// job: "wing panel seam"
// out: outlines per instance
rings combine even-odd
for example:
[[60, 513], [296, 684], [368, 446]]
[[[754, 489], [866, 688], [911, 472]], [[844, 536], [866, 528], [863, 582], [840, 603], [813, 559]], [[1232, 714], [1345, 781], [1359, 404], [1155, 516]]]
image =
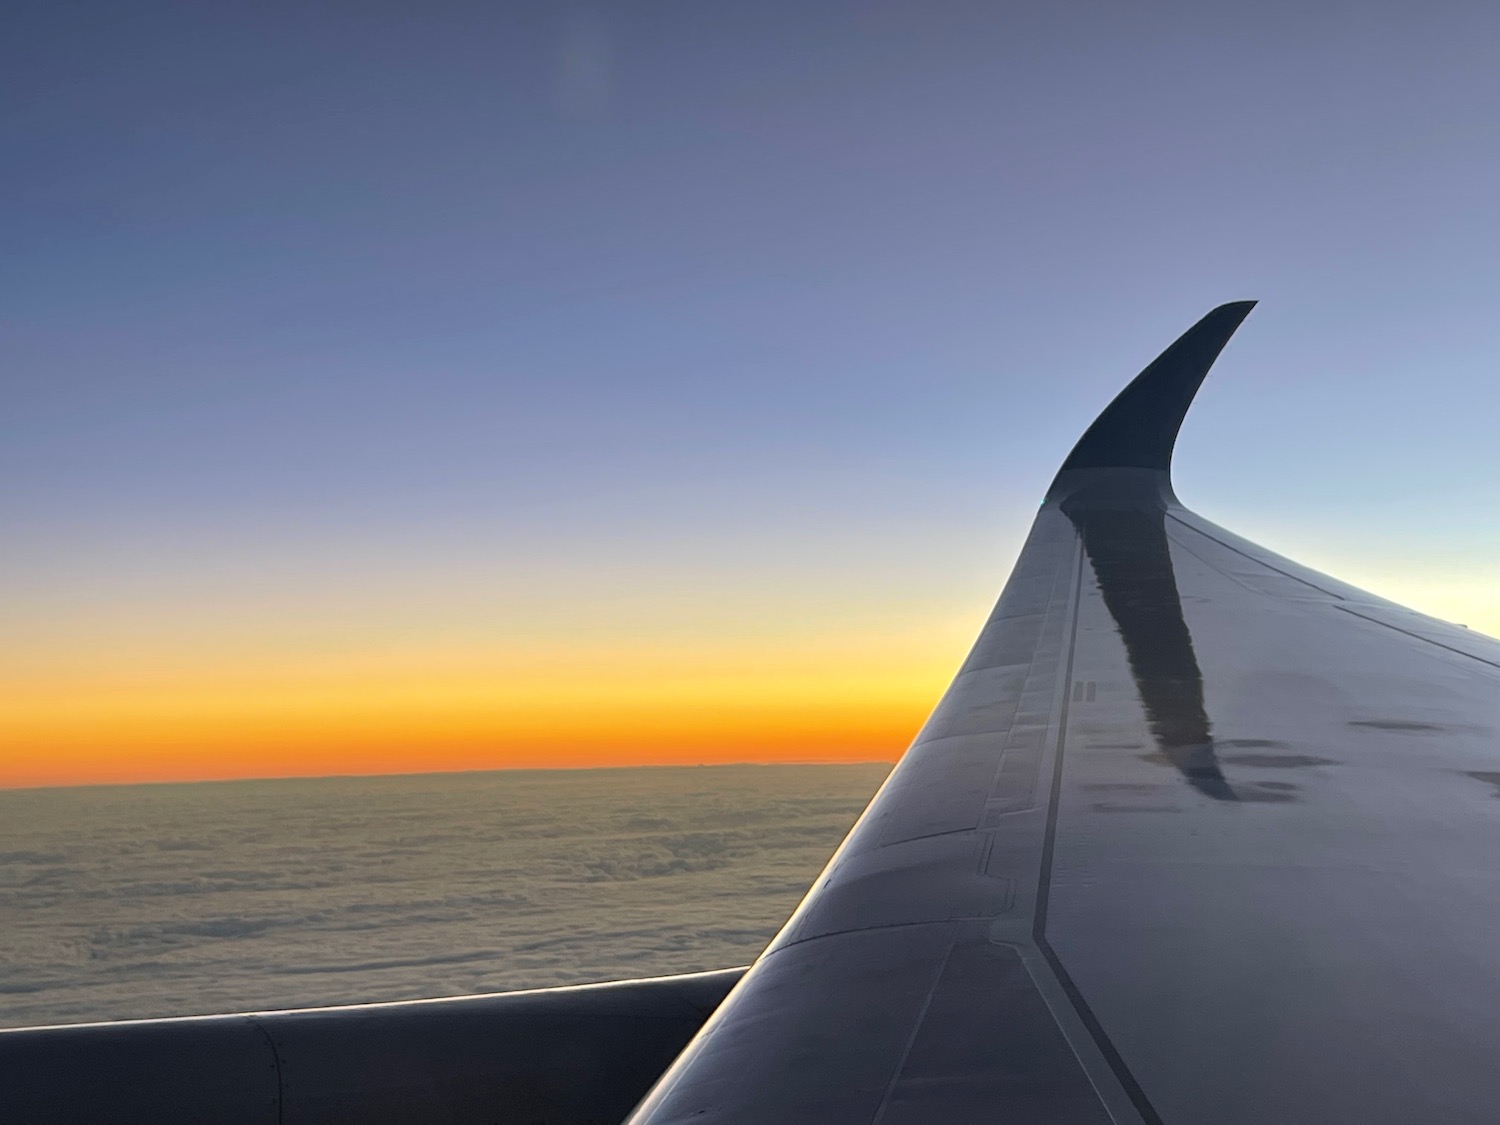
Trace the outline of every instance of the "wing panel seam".
[[1377, 625], [1384, 627], [1435, 647], [1495, 668], [1500, 668], [1500, 664], [1475, 654], [1444, 643], [1435, 639], [1401, 627], [1395, 624], [1359, 611], [1347, 605], [1338, 605], [1337, 608], [1353, 616]]
[[1128, 1098], [1147, 1125], [1164, 1125], [1162, 1120], [1050, 945], [1045, 934], [1050, 895], [1050, 883], [1055, 845], [1056, 822], [1060, 797], [1069, 714], [1070, 694], [1079, 625], [1082, 614], [1082, 591], [1085, 562], [1083, 543], [1079, 540], [1073, 606], [1073, 618], [1070, 629], [1049, 804], [1044, 837], [1032, 934], [1034, 941]]
[[893, 1070], [892, 1076], [869, 1125], [877, 1125], [884, 1116], [926, 1019], [927, 1014], [952, 955], [958, 931], [957, 926], [950, 924], [949, 937], [945, 951], [939, 962], [921, 1006], [916, 1015], [911, 1032]]

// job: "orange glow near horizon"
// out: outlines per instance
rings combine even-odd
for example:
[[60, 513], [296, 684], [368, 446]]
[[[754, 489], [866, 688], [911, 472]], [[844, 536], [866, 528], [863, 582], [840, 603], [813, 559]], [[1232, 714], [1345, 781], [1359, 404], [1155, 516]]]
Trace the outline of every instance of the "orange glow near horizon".
[[55, 557], [84, 560], [54, 574], [37, 564], [30, 579], [12, 581], [0, 642], [0, 788], [480, 770], [791, 761], [894, 761], [902, 754], [950, 681], [982, 621], [996, 578], [983, 561], [916, 597], [894, 551], [879, 566], [799, 556], [774, 568], [734, 543], [664, 563], [619, 549], [606, 568], [596, 560], [513, 563], [501, 548], [440, 557], [386, 551], [374, 565], [338, 551], [284, 543], [269, 534], [245, 546], [163, 540], [145, 561], [58, 547]]
[[735, 646], [607, 647], [589, 651], [404, 653], [385, 657], [350, 655], [338, 660], [204, 662], [57, 668], [12, 676], [0, 701], [0, 724], [7, 732], [7, 748], [0, 755], [0, 788], [270, 777], [743, 762], [895, 760], [902, 753], [951, 676], [958, 653], [912, 651], [909, 645], [747, 644]]
[[[88, 594], [87, 587], [14, 599], [0, 649], [0, 788], [284, 777], [777, 761], [895, 761], [944, 691], [980, 625], [1000, 567], [977, 565], [941, 583], [927, 581], [925, 601], [902, 600], [900, 588], [833, 567], [797, 580], [717, 574], [712, 582], [658, 571], [640, 582], [618, 565], [601, 577], [561, 574], [500, 582], [441, 573], [404, 573], [380, 585], [314, 580], [255, 589], [246, 581], [193, 588], [186, 578]], [[1420, 572], [1375, 572], [1335, 565], [1330, 569], [1406, 604], [1492, 633], [1500, 632], [1500, 606], [1490, 585], [1428, 582]]]

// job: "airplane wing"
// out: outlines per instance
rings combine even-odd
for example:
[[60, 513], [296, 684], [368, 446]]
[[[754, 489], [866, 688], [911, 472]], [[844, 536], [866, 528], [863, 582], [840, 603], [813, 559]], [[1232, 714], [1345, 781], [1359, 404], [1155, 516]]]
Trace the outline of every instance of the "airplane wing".
[[972, 1125], [1231, 1125], [1475, 1122], [1500, 1120], [1500, 644], [1361, 592], [1257, 547], [1186, 510], [1173, 494], [1169, 459], [1181, 421], [1209, 367], [1250, 309], [1248, 301], [1214, 309], [1133, 380], [1088, 430], [1059, 471], [999, 602], [939, 707], [790, 921], [630, 1119], [632, 1125]]
[[[1178, 428], [1209, 367], [1252, 306], [1239, 302], [1212, 311], [1141, 373], [1086, 432], [1055, 478], [1009, 581], [952, 687], [794, 915], [749, 972], [612, 986], [613, 992], [482, 998], [469, 1007], [358, 1017], [294, 1013], [212, 1031], [171, 1020], [166, 1051], [131, 1029], [0, 1032], [0, 1123], [102, 1125], [219, 1121], [607, 1125], [650, 1087], [629, 1125], [1423, 1125], [1495, 1122], [1500, 1102], [1500, 643], [1376, 598], [1264, 550], [1187, 511], [1173, 495], [1169, 463]], [[7, 1114], [6, 1090], [25, 1089], [33, 1100]], [[155, 1102], [178, 1086], [202, 1096]]]
[[744, 971], [731, 970], [457, 998], [244, 1014], [0, 1030], [0, 1125], [613, 1125], [628, 1113]]

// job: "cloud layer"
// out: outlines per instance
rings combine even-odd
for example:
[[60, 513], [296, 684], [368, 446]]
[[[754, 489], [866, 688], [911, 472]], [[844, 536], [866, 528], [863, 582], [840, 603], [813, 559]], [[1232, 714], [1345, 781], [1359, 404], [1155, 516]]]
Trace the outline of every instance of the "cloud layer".
[[751, 961], [783, 922], [888, 770], [885, 764], [511, 772], [0, 792], [0, 1018], [0, 1026], [205, 1013], [446, 995], [724, 967]]

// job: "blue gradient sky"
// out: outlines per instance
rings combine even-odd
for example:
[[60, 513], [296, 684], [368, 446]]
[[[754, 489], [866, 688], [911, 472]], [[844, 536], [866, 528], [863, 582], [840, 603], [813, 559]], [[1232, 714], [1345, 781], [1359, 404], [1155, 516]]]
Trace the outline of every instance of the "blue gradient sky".
[[[12, 3], [0, 43], [0, 284], [0, 643], [0, 692], [100, 691], [114, 698], [222, 663], [227, 677], [308, 660], [347, 669], [462, 653], [467, 676], [535, 649], [625, 661], [676, 646], [682, 664], [753, 650], [766, 676], [790, 653], [880, 650], [921, 699], [960, 659], [1054, 469], [1083, 427], [1123, 382], [1210, 305], [1243, 297], [1263, 302], [1215, 369], [1178, 447], [1179, 493], [1200, 512], [1288, 554], [1436, 614], [1500, 631], [1495, 445], [1500, 347], [1500, 9], [1491, 4], [933, 3], [102, 4]], [[47, 746], [47, 718], [28, 702], [34, 748]], [[754, 697], [759, 672], [739, 670], [736, 690]]]

